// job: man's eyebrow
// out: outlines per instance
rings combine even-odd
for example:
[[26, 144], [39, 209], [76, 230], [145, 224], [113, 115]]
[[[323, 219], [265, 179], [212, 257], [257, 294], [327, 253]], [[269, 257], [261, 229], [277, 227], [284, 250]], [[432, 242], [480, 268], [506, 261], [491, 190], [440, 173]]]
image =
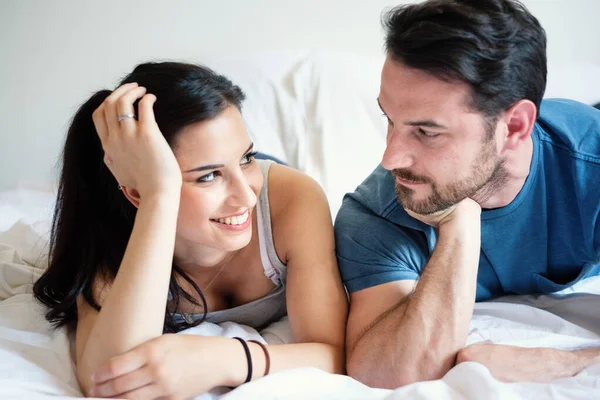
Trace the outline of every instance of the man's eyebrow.
[[447, 129], [447, 127], [429, 119], [425, 120], [409, 121], [404, 121], [405, 126], [406, 125], [413, 126], [420, 126], [432, 128]]
[[[447, 127], [434, 121], [430, 119], [425, 119], [427, 120], [405, 121], [403, 123], [404, 125], [415, 126], [421, 126], [430, 128], [447, 129]], [[377, 102], [382, 112], [387, 116], [387, 114], [383, 108], [380, 102], [379, 98], [377, 98]]]
[[[207, 165], [201, 166], [185, 171], [184, 172], [184, 173], [195, 172], [199, 172], [207, 170], [211, 170], [221, 168], [225, 167], [224, 166], [223, 164], [210, 164], [212, 165]], [[255, 143], [251, 142], [250, 145], [242, 155], [246, 155], [253, 148], [254, 144]]]

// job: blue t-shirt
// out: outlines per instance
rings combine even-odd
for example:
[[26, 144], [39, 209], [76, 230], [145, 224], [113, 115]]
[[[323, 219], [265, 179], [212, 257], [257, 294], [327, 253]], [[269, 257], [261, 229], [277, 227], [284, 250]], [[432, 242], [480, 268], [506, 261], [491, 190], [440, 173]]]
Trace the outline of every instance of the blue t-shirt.
[[[600, 274], [600, 111], [590, 106], [567, 100], [543, 100], [540, 115], [532, 132], [533, 154], [529, 174], [523, 187], [515, 199], [506, 207], [481, 212], [481, 246], [477, 285], [477, 302], [508, 294], [548, 293], [563, 289], [586, 277]], [[380, 166], [353, 192], [346, 195], [335, 222], [337, 255], [342, 277], [349, 292], [353, 292], [388, 282], [400, 280], [418, 280], [436, 244], [437, 237], [435, 229], [409, 216], [397, 200], [391, 173]]]

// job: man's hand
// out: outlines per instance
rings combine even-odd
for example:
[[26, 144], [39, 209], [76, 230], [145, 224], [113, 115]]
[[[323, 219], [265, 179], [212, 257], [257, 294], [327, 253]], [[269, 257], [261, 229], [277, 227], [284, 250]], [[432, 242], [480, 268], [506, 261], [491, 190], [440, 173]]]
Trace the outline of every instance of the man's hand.
[[487, 367], [496, 379], [506, 382], [547, 382], [557, 379], [576, 375], [583, 369], [596, 362], [600, 362], [600, 349], [592, 349], [573, 351], [565, 351], [548, 348], [526, 348], [495, 344], [474, 344], [463, 349], [458, 353], [456, 364], [469, 361], [480, 363]]
[[419, 214], [405, 208], [407, 213], [414, 218], [436, 228], [440, 228], [445, 225], [460, 224], [468, 223], [468, 221], [479, 220], [481, 212], [481, 208], [479, 204], [470, 198], [465, 198], [465, 199], [453, 206], [435, 213], [426, 215]]

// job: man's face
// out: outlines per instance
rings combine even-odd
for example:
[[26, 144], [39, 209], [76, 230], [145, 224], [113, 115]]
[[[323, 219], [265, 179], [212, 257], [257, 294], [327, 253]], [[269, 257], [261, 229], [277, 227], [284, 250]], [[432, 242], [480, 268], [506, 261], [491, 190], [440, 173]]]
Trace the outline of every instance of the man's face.
[[383, 66], [379, 103], [388, 120], [387, 145], [382, 161], [383, 167], [390, 170], [395, 180], [395, 186], [398, 199], [405, 208], [420, 214], [429, 214], [446, 209], [467, 197], [473, 198], [481, 203], [488, 196], [494, 193], [502, 183], [505, 176], [503, 161], [498, 155], [499, 141], [502, 136], [495, 121], [486, 120], [480, 113], [469, 110], [470, 91], [468, 85], [461, 83], [448, 83], [422, 71], [410, 68], [388, 58]]

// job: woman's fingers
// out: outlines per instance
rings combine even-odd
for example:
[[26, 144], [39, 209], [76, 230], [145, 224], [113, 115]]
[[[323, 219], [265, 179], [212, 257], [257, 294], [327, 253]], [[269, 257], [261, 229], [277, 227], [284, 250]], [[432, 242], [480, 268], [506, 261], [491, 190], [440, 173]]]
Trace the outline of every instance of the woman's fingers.
[[139, 121], [144, 125], [148, 126], [156, 123], [156, 122], [153, 110], [153, 106], [156, 101], [156, 97], [152, 94], [146, 94], [142, 99], [138, 105], [139, 117]]
[[105, 118], [104, 103], [93, 112], [92, 117], [94, 125], [96, 129], [98, 135], [103, 145], [108, 137], [108, 127]]
[[92, 380], [96, 385], [130, 373], [146, 365], [146, 358], [143, 349], [139, 349], [144, 345], [125, 353], [112, 358], [97, 371], [92, 375]]
[[[125, 94], [133, 89], [138, 87], [138, 83], [131, 83], [125, 84], [119, 87], [105, 99], [104, 104], [104, 110], [105, 120], [110, 132], [111, 131], [116, 132], [119, 128], [119, 126], [117, 105], [119, 98]], [[131, 107], [131, 112], [133, 112], [133, 104]]]
[[158, 385], [150, 384], [135, 390], [114, 397], [114, 398], [132, 400], [167, 400], [169, 397], [163, 395], [163, 393]]
[[[138, 190], [140, 194], [168, 190], [179, 190], [181, 185], [181, 171], [172, 150], [163, 136], [156, 122], [153, 110], [153, 106], [156, 100], [156, 96], [147, 93], [147, 89], [135, 83], [122, 85], [108, 96], [94, 114], [94, 119], [102, 144], [105, 154], [105, 163], [119, 184]], [[134, 118], [134, 104], [139, 100], [138, 108], [139, 118]]]
[[126, 92], [120, 97], [118, 99], [116, 103], [117, 115], [117, 121], [121, 129], [125, 128], [125, 130], [132, 133], [135, 132], [136, 123], [134, 107], [134, 102], [146, 94], [146, 88], [138, 86]]
[[109, 397], [121, 395], [134, 391], [150, 384], [153, 382], [153, 377], [147, 367], [143, 367], [129, 373], [96, 385], [92, 387], [89, 394], [90, 396], [99, 397]]

